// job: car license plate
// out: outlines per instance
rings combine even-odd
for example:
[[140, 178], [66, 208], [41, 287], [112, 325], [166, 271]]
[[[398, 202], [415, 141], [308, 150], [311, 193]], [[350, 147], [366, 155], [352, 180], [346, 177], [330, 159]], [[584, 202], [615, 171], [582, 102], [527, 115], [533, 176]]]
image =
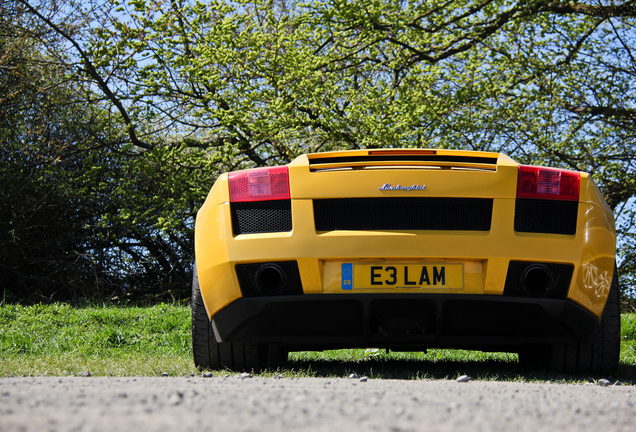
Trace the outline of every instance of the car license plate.
[[463, 289], [463, 265], [458, 263], [433, 264], [429, 263], [423, 264], [399, 264], [393, 263], [365, 264], [342, 263], [342, 290], [364, 289]]

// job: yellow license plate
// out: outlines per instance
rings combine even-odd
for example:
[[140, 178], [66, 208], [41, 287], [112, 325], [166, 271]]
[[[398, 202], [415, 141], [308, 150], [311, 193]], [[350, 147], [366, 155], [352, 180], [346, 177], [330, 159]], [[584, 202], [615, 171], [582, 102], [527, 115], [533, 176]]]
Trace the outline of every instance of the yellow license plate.
[[371, 264], [364, 264], [342, 263], [342, 290], [364, 289], [463, 289], [463, 264], [397, 264], [393, 263]]

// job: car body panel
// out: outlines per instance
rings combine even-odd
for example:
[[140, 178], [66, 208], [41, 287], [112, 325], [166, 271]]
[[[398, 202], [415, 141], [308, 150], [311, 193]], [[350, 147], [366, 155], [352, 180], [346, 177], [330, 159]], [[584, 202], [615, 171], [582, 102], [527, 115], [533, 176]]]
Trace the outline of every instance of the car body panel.
[[[297, 261], [303, 294], [330, 295], [352, 295], [351, 291], [343, 290], [341, 284], [342, 263], [396, 263], [403, 266], [412, 263], [463, 263], [465, 279], [462, 289], [419, 289], [424, 294], [475, 294], [499, 296], [503, 293], [510, 261], [531, 261], [568, 264], [574, 267], [567, 298], [600, 320], [614, 269], [616, 235], [612, 213], [598, 188], [586, 173], [582, 173], [575, 235], [516, 232], [514, 226], [518, 164], [504, 154], [445, 150], [412, 151], [408, 156], [431, 152], [460, 162], [397, 161], [359, 162], [355, 158], [366, 158], [372, 151], [359, 150], [302, 155], [289, 164], [292, 228], [290, 232], [263, 233], [234, 235], [227, 173], [218, 177], [197, 217], [195, 239], [196, 266], [202, 295], [210, 320], [222, 310], [243, 297], [235, 269], [236, 264], [281, 261]], [[348, 230], [336, 231], [315, 231], [313, 200], [348, 197], [438, 197], [489, 198], [493, 200], [492, 221], [489, 231]], [[413, 294], [413, 288], [357, 290], [353, 294]], [[425, 186], [422, 190], [380, 190], [384, 184], [408, 186], [414, 185]], [[399, 150], [373, 150], [374, 155], [401, 155]], [[491, 162], [481, 164], [478, 157]]]

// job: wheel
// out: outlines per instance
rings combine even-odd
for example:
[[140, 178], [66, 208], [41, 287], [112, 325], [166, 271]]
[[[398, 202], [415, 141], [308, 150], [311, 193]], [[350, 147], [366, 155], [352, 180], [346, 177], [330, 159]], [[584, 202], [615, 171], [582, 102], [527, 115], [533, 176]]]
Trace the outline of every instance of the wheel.
[[192, 342], [194, 363], [199, 370], [227, 368], [233, 370], [249, 372], [253, 370], [257, 372], [269, 365], [277, 367], [286, 361], [287, 353], [282, 346], [272, 344], [235, 342], [217, 342], [201, 295], [196, 265], [193, 272], [192, 295], [191, 301], [192, 313]]
[[600, 323], [596, 327], [591, 338], [587, 343], [573, 344], [556, 344], [528, 347], [519, 353], [519, 360], [521, 365], [527, 368], [538, 369], [548, 368], [558, 373], [605, 375], [612, 375], [617, 370], [620, 354], [620, 293], [618, 281], [618, 274], [615, 267], [607, 300]]

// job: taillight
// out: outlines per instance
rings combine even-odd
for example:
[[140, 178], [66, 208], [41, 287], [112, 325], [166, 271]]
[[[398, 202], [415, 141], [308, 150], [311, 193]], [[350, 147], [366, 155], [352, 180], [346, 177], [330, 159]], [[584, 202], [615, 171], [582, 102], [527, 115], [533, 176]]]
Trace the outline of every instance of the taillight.
[[520, 165], [518, 169], [517, 192], [517, 198], [528, 198], [558, 200], [571, 201], [578, 201], [579, 197], [580, 183], [580, 173], [572, 171], [549, 168]]
[[229, 173], [229, 180], [230, 202], [243, 202], [290, 199], [290, 195], [288, 169], [285, 165], [281, 167], [274, 167], [253, 169]]

